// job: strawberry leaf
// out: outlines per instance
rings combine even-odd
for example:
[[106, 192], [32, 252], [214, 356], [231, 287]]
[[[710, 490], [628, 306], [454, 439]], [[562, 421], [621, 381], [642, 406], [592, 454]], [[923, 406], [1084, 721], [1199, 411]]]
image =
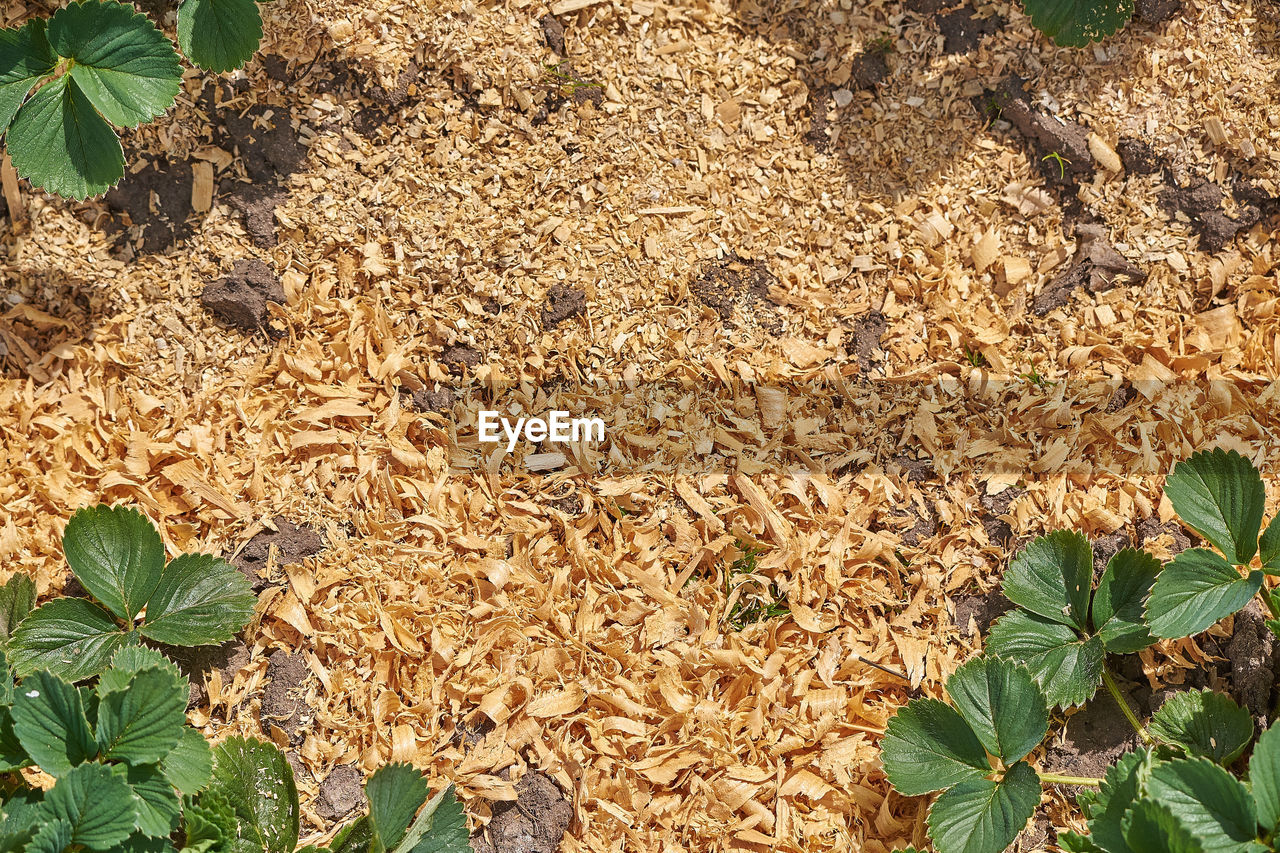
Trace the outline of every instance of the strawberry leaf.
[[110, 613], [85, 599], [63, 598], [47, 602], [24, 619], [10, 640], [9, 649], [12, 666], [19, 675], [27, 675], [38, 669], [47, 669], [72, 682], [82, 680], [103, 671], [114, 653], [128, 640]]
[[1134, 0], [1022, 0], [1025, 9], [1035, 27], [1049, 37], [1059, 46], [1084, 47], [1092, 41], [1099, 40], [1116, 32], [1131, 18], [1134, 10]]
[[134, 797], [138, 816], [136, 826], [141, 835], [150, 838], [166, 838], [176, 829], [181, 812], [180, 803], [172, 785], [156, 765], [135, 765], [127, 768], [127, 782]]
[[1247, 577], [1241, 577], [1236, 569], [1215, 552], [1200, 547], [1181, 551], [1158, 575], [1147, 603], [1147, 620], [1152, 634], [1158, 637], [1175, 638], [1197, 634], [1246, 605], [1261, 586], [1263, 575], [1261, 571], [1251, 571]]
[[293, 853], [299, 834], [299, 814], [298, 797], [292, 769], [279, 749], [268, 743], [234, 736], [215, 748], [213, 780], [201, 795], [201, 800], [208, 798], [215, 804], [222, 803], [234, 816], [234, 838], [250, 841], [256, 849], [271, 853]]
[[1256, 743], [1249, 761], [1249, 780], [1260, 824], [1266, 833], [1273, 833], [1280, 828], [1280, 727], [1273, 726], [1262, 733]]
[[1253, 843], [1257, 834], [1257, 817], [1253, 802], [1246, 787], [1222, 768], [1206, 759], [1195, 758], [1161, 762], [1154, 766], [1147, 781], [1147, 793], [1153, 799], [1168, 807], [1202, 844], [1208, 850], [1241, 850], [1262, 849]]
[[1250, 713], [1225, 695], [1208, 690], [1178, 692], [1166, 701], [1151, 718], [1149, 732], [1157, 738], [1182, 747], [1190, 754], [1207, 758], [1219, 764], [1228, 765], [1238, 757], [1253, 738], [1254, 724]]
[[135, 764], [151, 764], [161, 761], [175, 748], [186, 719], [185, 712], [189, 692], [186, 681], [163, 668], [149, 668], [136, 673], [123, 689], [104, 691], [99, 684], [97, 738], [100, 754], [105, 758]]
[[141, 633], [152, 640], [173, 645], [192, 646], [220, 643], [230, 639], [249, 622], [257, 600], [245, 576], [221, 560], [210, 555], [188, 554], [177, 557], [167, 565], [149, 602]]
[[978, 779], [992, 771], [984, 748], [971, 727], [955, 709], [938, 700], [925, 698], [913, 700], [898, 710], [890, 720], [881, 743], [882, 760], [888, 780], [903, 795], [916, 796], [943, 789], [964, 781]]
[[1092, 622], [1107, 651], [1114, 653], [1130, 653], [1139, 651], [1154, 643], [1143, 617], [1143, 604], [1161, 568], [1159, 561], [1147, 552], [1133, 549], [1122, 549], [1111, 558], [1100, 580], [1091, 605]]
[[163, 760], [161, 766], [164, 774], [174, 787], [184, 794], [192, 797], [209, 783], [212, 773], [212, 752], [207, 741], [198, 731], [184, 726], [176, 745]]
[[33, 86], [41, 79], [54, 71], [58, 60], [48, 42], [46, 34], [47, 20], [34, 17], [19, 28], [0, 29], [0, 80], [0, 132], [7, 128]]
[[471, 853], [470, 835], [467, 828], [465, 812], [451, 784], [428, 801], [395, 849], [394, 853]]
[[1263, 532], [1259, 540], [1259, 555], [1265, 573], [1275, 575], [1280, 573], [1280, 514], [1272, 519]]
[[1135, 803], [1125, 818], [1124, 839], [1131, 853], [1203, 853], [1205, 847], [1174, 814], [1172, 810], [1150, 799], [1144, 799]]
[[428, 789], [422, 773], [406, 763], [392, 763], [378, 769], [368, 780], [365, 787], [365, 794], [369, 804], [369, 821], [378, 849], [391, 850], [400, 842], [414, 817], [427, 799]]
[[69, 74], [104, 118], [116, 126], [133, 127], [161, 115], [171, 107], [180, 88], [181, 70], [179, 58], [171, 43], [149, 20], [131, 5], [110, 0], [87, 0], [71, 4], [57, 11], [48, 22], [48, 41], [59, 56], [72, 60]]
[[75, 768], [61, 778], [46, 795], [40, 810], [49, 821], [65, 821], [71, 828], [71, 842], [95, 850], [108, 850], [130, 836], [137, 816], [137, 803], [123, 777], [107, 766], [99, 764], [85, 764]]
[[1093, 563], [1092, 549], [1083, 535], [1072, 531], [1056, 531], [1048, 535], [1035, 539], [1011, 561], [1003, 582], [1004, 595], [1012, 602], [1047, 619], [1082, 630], [1086, 630]]
[[1092, 843], [1099, 849], [1112, 853], [1129, 853], [1124, 837], [1124, 819], [1134, 801], [1140, 796], [1152, 766], [1152, 755], [1144, 749], [1123, 754], [1107, 771], [1097, 791], [1082, 790], [1076, 798], [1089, 823]]
[[254, 0], [183, 0], [178, 10], [178, 40], [183, 53], [200, 68], [219, 73], [234, 70], [244, 65], [256, 52], [263, 34], [261, 15]]
[[0, 590], [0, 651], [5, 647], [17, 626], [34, 609], [36, 597], [36, 587], [30, 576], [18, 571]]
[[164, 548], [159, 534], [149, 520], [138, 511], [130, 508], [100, 505], [79, 510], [67, 523], [63, 536], [63, 546], [66, 558], [78, 580], [91, 595], [122, 619], [132, 621], [147, 602], [158, 584], [164, 565]]
[[971, 727], [987, 752], [998, 757], [1008, 766], [1032, 751], [1046, 735], [1048, 724], [1048, 712], [1044, 696], [1027, 669], [1010, 661], [992, 657], [978, 657], [957, 669], [947, 681], [946, 688], [956, 709]]
[[963, 782], [941, 793], [929, 810], [928, 821], [931, 839], [939, 853], [988, 853], [1005, 849], [1015, 840], [1033, 814], [1041, 795], [1039, 780], [1034, 770], [1024, 762], [1020, 761], [1009, 768], [1000, 782], [982, 779]]
[[1082, 704], [1093, 696], [1101, 682], [1105, 654], [1101, 637], [1083, 639], [1071, 628], [1040, 616], [1014, 609], [992, 624], [987, 646], [988, 651], [997, 656], [1025, 664], [1041, 689], [1050, 706], [1073, 706]]
[[45, 671], [40, 671], [25, 679], [15, 693], [11, 711], [15, 735], [32, 760], [45, 772], [56, 777], [64, 775], [74, 767], [90, 760], [97, 754], [97, 746], [90, 729], [81, 694], [73, 686]]
[[1259, 531], [1265, 504], [1265, 492], [1260, 474], [1248, 459], [1236, 452], [1217, 449], [1197, 453], [1178, 464], [1166, 479], [1164, 491], [1181, 519], [1220, 550], [1230, 564], [1247, 565], [1257, 551]]

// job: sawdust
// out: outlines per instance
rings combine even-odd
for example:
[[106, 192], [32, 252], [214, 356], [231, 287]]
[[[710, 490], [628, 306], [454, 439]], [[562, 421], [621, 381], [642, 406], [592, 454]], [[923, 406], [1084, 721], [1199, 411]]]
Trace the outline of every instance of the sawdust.
[[[1263, 201], [1280, 179], [1274, 15], [1196, 2], [1156, 30], [1139, 23], [1095, 50], [1052, 49], [1007, 2], [993, 8], [1009, 25], [950, 55], [934, 19], [886, 4], [643, 2], [473, 4], [469, 2], [265, 3], [267, 42], [245, 85], [210, 94], [194, 74], [171, 119], [127, 134], [132, 158], [211, 164], [219, 190], [174, 250], [149, 251], [147, 226], [129, 217], [130, 257], [95, 225], [106, 206], [65, 204], [24, 189], [0, 259], [0, 560], [52, 592], [65, 582], [57, 537], [74, 509], [101, 500], [135, 503], [161, 524], [168, 547], [233, 554], [275, 517], [317, 530], [327, 550], [282, 566], [262, 597], [243, 666], [208, 669], [192, 719], [212, 735], [269, 733], [297, 747], [307, 838], [320, 841], [350, 797], [322, 794], [314, 780], [404, 759], [457, 786], [478, 824], [487, 823], [533, 771], [554, 782], [573, 807], [562, 850], [885, 851], [923, 838], [924, 801], [889, 795], [875, 744], [887, 718], [916, 691], [932, 694], [977, 641], [953, 625], [951, 601], [993, 588], [1013, 537], [1069, 526], [1099, 538], [1129, 524], [1170, 521], [1161, 479], [1178, 457], [1215, 443], [1245, 450], [1273, 477], [1278, 333], [1275, 220], [1261, 218], [1214, 253], [1159, 198], [1163, 188], [1248, 178]], [[984, 121], [969, 100], [1017, 73], [1037, 108], [1085, 127], [1118, 151], [1121, 138], [1143, 139], [1163, 168], [1089, 171], [1067, 212], [1012, 125]], [[509, 458], [475, 437], [478, 408], [530, 413], [559, 408], [606, 418], [608, 440], [543, 454], [523, 445]], [[285, 303], [265, 305], [279, 339], [217, 326], [198, 296], [245, 257], [263, 257], [280, 281]], [[1103, 221], [1109, 247], [1146, 277], [1074, 296], [1039, 318], [1033, 297], [1083, 258], [1074, 220]], [[785, 594], [790, 614], [731, 630], [726, 585], [744, 542], [762, 548], [753, 576]], [[290, 700], [311, 722], [287, 733], [263, 704], [272, 655], [284, 651], [306, 669]], [[697, 295], [700, 273], [748, 257], [750, 283], [727, 323]], [[854, 81], [854, 60], [888, 31], [887, 75], [869, 89]], [[1150, 678], [1170, 678], [1204, 660], [1185, 645], [1143, 658]], [[250, 216], [239, 186], [272, 192], [270, 207]], [[277, 152], [254, 161], [230, 125]], [[1046, 812], [1058, 828], [1075, 819], [1058, 797]], [[903, 456], [930, 464], [925, 480], [903, 471]], [[1016, 488], [1018, 499], [995, 511], [982, 501]], [[857, 658], [905, 672], [909, 685]]]

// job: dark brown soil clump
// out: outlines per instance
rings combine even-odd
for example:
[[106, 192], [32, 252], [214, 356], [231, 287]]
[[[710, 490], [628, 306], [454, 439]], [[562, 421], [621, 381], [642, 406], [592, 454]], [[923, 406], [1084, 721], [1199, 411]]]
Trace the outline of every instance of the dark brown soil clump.
[[556, 853], [573, 817], [573, 808], [550, 777], [538, 772], [529, 772], [516, 785], [517, 800], [493, 803], [493, 815], [489, 824], [472, 837], [472, 846], [475, 853]]
[[550, 287], [541, 312], [541, 320], [543, 328], [552, 328], [572, 317], [586, 314], [586, 297], [584, 291], [561, 284], [557, 284]]
[[305, 559], [321, 552], [327, 546], [318, 532], [307, 526], [296, 525], [283, 518], [277, 518], [273, 521], [277, 531], [264, 530], [252, 537], [231, 563], [248, 578], [255, 592], [260, 591], [271, 583], [271, 579], [265, 576], [271, 546], [276, 548], [276, 566], [301, 563]]
[[202, 305], [218, 320], [226, 325], [247, 331], [259, 329], [266, 325], [268, 315], [267, 302], [275, 302], [282, 305], [285, 301], [285, 295], [280, 281], [263, 261], [251, 258], [236, 261], [230, 275], [206, 287], [200, 297]]

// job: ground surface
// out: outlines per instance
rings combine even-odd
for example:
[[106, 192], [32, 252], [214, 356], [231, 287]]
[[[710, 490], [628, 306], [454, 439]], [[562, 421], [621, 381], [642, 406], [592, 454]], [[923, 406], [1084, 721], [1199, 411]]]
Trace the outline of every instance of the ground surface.
[[[1275, 195], [1280, 192], [1279, 54], [1275, 4], [1189, 3], [1165, 23], [1137, 22], [1100, 48], [1055, 50], [1006, 2], [958, 12], [884, 2], [367, 2], [281, 0], [268, 5], [264, 57], [225, 82], [192, 73], [172, 118], [126, 136], [134, 173], [106, 200], [74, 206], [19, 187], [0, 259], [0, 561], [56, 591], [65, 581], [57, 536], [75, 508], [98, 500], [134, 502], [162, 525], [169, 546], [236, 554], [264, 596], [247, 644], [200, 668], [192, 718], [213, 734], [263, 731], [295, 752], [308, 832], [318, 837], [353, 805], [358, 776], [395, 757], [457, 783], [472, 813], [512, 837], [563, 825], [548, 779], [572, 802], [564, 850], [880, 850], [923, 837], [924, 801], [889, 795], [875, 747], [886, 718], [917, 690], [930, 693], [979, 640], [951, 614], [996, 584], [1011, 541], [1063, 525], [1176, 549], [1160, 484], [1175, 459], [1214, 443], [1242, 449], [1273, 475], [1278, 359]], [[554, 406], [606, 418], [610, 440], [530, 462], [476, 442], [475, 413], [484, 406], [536, 413]], [[1128, 676], [1146, 693], [1206, 660], [1190, 641], [1149, 655]], [[1067, 800], [1049, 798], [1032, 847], [1073, 819]], [[1046, 770], [1076, 760], [1080, 738], [1039, 758]], [[544, 804], [537, 820], [505, 805], [520, 789]], [[1106, 721], [1089, 720], [1086, 735], [1113, 749]], [[785, 616], [749, 618], [785, 595]]]

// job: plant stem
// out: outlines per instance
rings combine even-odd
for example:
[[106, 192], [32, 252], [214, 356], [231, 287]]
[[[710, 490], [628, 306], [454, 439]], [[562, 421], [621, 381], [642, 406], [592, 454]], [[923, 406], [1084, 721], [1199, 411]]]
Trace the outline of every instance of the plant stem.
[[1109, 670], [1104, 666], [1102, 673], [1103, 679], [1108, 689], [1124, 715], [1145, 744], [1150, 745], [1154, 743], [1153, 738], [1134, 714], [1122, 695]]
[[1099, 786], [1102, 780], [1097, 778], [1070, 776], [1048, 773], [1038, 773], [1040, 780], [1044, 783], [1089, 786]]
[[1259, 588], [1259, 595], [1262, 599], [1264, 604], [1269, 611], [1273, 619], [1280, 619], [1280, 608], [1265, 585], [1265, 584]]

